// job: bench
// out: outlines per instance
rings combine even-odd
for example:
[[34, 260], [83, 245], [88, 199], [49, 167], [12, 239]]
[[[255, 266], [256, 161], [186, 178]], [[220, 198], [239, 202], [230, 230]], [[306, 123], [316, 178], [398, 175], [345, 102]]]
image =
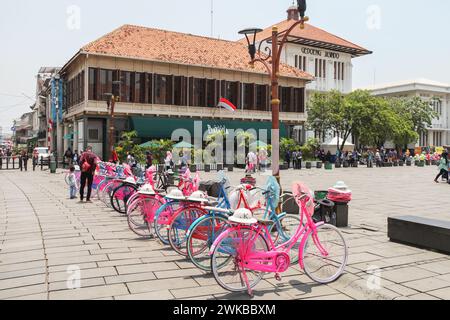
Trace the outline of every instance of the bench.
[[444, 221], [414, 216], [401, 216], [397, 217], [388, 217], [388, 236], [391, 241], [409, 245], [417, 246], [421, 248], [430, 249], [445, 253], [450, 254], [450, 221]]

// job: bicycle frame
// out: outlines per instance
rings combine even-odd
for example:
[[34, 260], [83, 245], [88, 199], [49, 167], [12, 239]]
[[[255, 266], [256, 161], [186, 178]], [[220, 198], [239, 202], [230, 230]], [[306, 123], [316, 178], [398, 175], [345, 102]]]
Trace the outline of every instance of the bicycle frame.
[[[305, 267], [302, 260], [303, 252], [303, 248], [308, 238], [311, 233], [316, 234], [317, 228], [324, 224], [323, 222], [315, 224], [310, 216], [304, 212], [307, 212], [306, 206], [302, 201], [301, 206], [301, 217], [300, 221], [303, 221], [306, 215], [307, 222], [304, 227], [301, 223], [295, 233], [289, 240], [277, 246], [276, 247], [266, 226], [261, 224], [249, 226], [243, 225], [238, 225], [227, 230], [216, 239], [210, 250], [210, 256], [214, 253], [215, 249], [220, 242], [232, 232], [236, 231], [241, 235], [243, 230], [250, 230], [254, 231], [255, 236], [244, 243], [242, 237], [238, 238], [240, 241], [237, 252], [241, 258], [240, 267], [256, 271], [276, 273], [285, 272], [290, 264], [289, 251], [298, 243], [301, 237], [300, 245], [299, 262], [302, 269]], [[261, 234], [268, 242], [269, 248], [269, 252], [259, 252], [248, 254], [246, 248], [252, 248], [256, 241]], [[315, 236], [312, 240], [324, 256], [329, 255]], [[283, 257], [289, 260], [282, 265], [284, 266], [277, 265], [277, 259], [280, 254], [285, 256]]]

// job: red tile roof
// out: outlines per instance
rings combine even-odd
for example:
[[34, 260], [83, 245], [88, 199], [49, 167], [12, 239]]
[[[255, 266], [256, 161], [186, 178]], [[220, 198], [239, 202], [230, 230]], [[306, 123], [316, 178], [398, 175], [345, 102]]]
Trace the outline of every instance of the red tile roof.
[[[364, 48], [328, 32], [305, 22], [305, 27], [303, 30], [299, 28], [294, 28], [291, 33], [291, 37], [305, 40], [309, 40], [314, 42], [318, 42], [324, 45], [329, 44], [337, 46], [334, 50], [338, 50], [340, 48], [349, 52], [352, 52], [357, 55], [370, 54], [371, 52]], [[257, 42], [262, 41], [271, 38], [272, 34], [272, 28], [276, 25], [278, 28], [278, 32], [282, 33], [288, 30], [297, 21], [293, 20], [284, 20], [284, 21], [269, 27], [265, 29], [257, 35]], [[246, 42], [245, 38], [239, 41], [244, 44]]]
[[[82, 53], [111, 55], [113, 56], [183, 64], [257, 73], [267, 73], [266, 69], [261, 65], [257, 63], [253, 69], [249, 64], [249, 56], [246, 44], [239, 42], [229, 41], [169, 31], [130, 25], [125, 25], [81, 48]], [[307, 73], [284, 64], [280, 66], [281, 76], [300, 78], [313, 81], [314, 77]]]

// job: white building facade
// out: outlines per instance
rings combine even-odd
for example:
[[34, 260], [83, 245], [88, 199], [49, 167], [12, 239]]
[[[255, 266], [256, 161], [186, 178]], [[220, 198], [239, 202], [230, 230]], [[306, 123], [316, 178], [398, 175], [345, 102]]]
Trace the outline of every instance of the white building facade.
[[418, 147], [434, 147], [449, 146], [450, 144], [450, 84], [441, 83], [425, 79], [418, 79], [416, 80], [406, 81], [376, 86], [368, 88], [375, 96], [396, 97], [413, 97], [417, 96], [430, 103], [430, 105], [439, 116], [432, 121], [432, 126], [426, 134], [421, 134], [419, 140], [416, 144], [411, 146]]

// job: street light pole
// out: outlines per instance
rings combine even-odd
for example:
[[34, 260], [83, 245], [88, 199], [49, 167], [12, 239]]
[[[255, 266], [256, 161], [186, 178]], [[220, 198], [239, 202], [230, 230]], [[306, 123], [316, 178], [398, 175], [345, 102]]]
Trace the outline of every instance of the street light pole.
[[[272, 42], [272, 50], [266, 48], [266, 52], [262, 53], [261, 50], [261, 42], [257, 51], [256, 48], [256, 34], [262, 31], [262, 29], [254, 28], [246, 29], [239, 32], [239, 34], [245, 35], [248, 43], [249, 54], [251, 59], [250, 63], [252, 66], [256, 62], [262, 63], [266, 68], [270, 76], [271, 82], [271, 91], [272, 97], [271, 101], [272, 113], [272, 167], [273, 175], [277, 180], [280, 185], [280, 167], [279, 163], [280, 155], [280, 138], [279, 115], [280, 110], [279, 87], [279, 74], [280, 62], [283, 48], [286, 43], [291, 32], [298, 26], [302, 29], [304, 29], [304, 23], [310, 20], [305, 15], [307, 6], [306, 4], [306, 0], [297, 0], [298, 8], [301, 19], [293, 24], [289, 29], [285, 31], [281, 40], [279, 40], [279, 35], [277, 26], [273, 27], [271, 40]], [[271, 59], [271, 64], [268, 63], [269, 59]], [[253, 41], [251, 42], [251, 37], [253, 37]]]
[[[113, 81], [112, 86], [113, 84], [113, 93], [106, 93], [105, 95], [107, 99], [107, 104], [109, 112], [110, 110], [110, 114], [109, 133], [109, 137], [108, 141], [109, 141], [108, 155], [107, 155], [110, 160], [114, 160], [112, 158], [114, 150], [114, 141], [115, 119], [115, 105], [118, 100], [119, 102], [120, 96], [120, 89], [121, 81]], [[115, 90], [118, 86], [119, 90]]]

